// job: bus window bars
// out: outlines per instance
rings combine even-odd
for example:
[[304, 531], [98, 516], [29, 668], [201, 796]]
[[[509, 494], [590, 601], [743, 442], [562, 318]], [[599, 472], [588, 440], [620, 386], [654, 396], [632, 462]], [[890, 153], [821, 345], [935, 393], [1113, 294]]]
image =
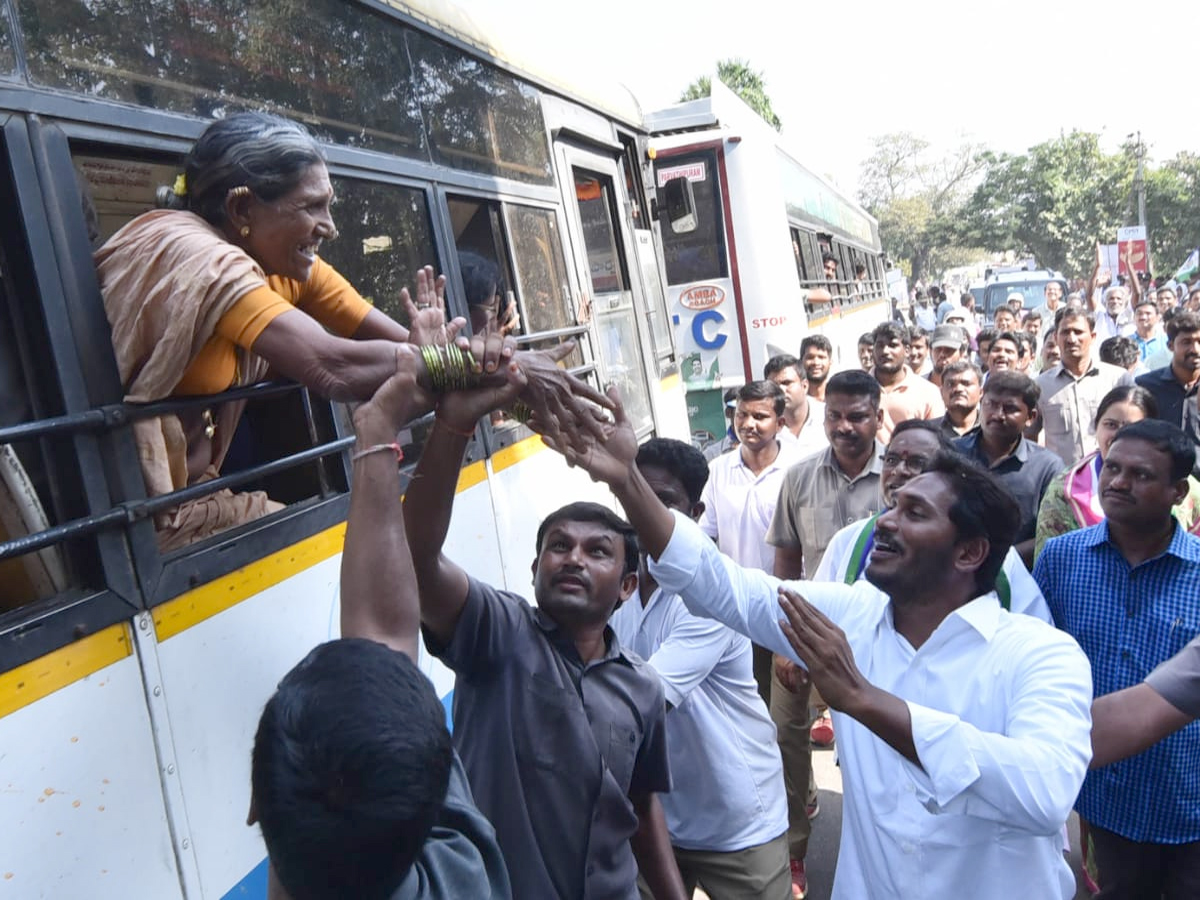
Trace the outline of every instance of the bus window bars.
[[[227, 488], [231, 489], [341, 452], [353, 443], [354, 437], [346, 437], [163, 495], [118, 503], [108, 510], [69, 521], [48, 529], [0, 543], [0, 560], [22, 555], [70, 540], [88, 536], [106, 529], [129, 525], [168, 509]], [[128, 425], [138, 420], [231, 401], [268, 399], [303, 389], [301, 385], [291, 382], [261, 382], [213, 395], [167, 400], [144, 405], [113, 404], [78, 413], [0, 428], [0, 444], [42, 437], [108, 431]], [[306, 418], [312, 409], [305, 404]], [[310, 434], [315, 434], [315, 428], [310, 422]]]

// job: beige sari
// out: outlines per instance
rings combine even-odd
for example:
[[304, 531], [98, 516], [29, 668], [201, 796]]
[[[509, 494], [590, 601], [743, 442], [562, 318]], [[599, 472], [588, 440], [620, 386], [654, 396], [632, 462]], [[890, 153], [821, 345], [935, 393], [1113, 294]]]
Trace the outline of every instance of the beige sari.
[[[94, 255], [126, 401], [141, 404], [170, 397], [189, 366], [213, 334], [222, 315], [249, 291], [268, 284], [263, 270], [247, 253], [229, 242], [209, 224], [193, 213], [163, 210], [146, 213], [122, 228]], [[136, 421], [134, 431], [148, 496], [154, 497], [217, 477], [244, 404], [225, 403], [213, 409], [212, 464], [189, 483], [187, 437], [178, 414]], [[237, 494], [224, 490], [155, 515], [160, 550], [173, 550], [283, 507], [260, 492]], [[264, 360], [239, 349], [237, 385], [260, 381], [268, 369]]]

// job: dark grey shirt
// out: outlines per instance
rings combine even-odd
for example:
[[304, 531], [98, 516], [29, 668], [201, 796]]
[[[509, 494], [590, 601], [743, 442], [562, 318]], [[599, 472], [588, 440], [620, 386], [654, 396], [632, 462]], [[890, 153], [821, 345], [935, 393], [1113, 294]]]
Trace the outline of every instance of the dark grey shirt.
[[1195, 718], [1200, 718], [1200, 636], [1193, 640], [1179, 653], [1157, 666], [1145, 679], [1152, 688], [1174, 706], [1183, 712]]
[[954, 442], [957, 449], [990, 471], [1005, 487], [1019, 506], [1021, 513], [1021, 525], [1014, 539], [1015, 544], [1035, 537], [1038, 512], [1042, 498], [1050, 483], [1065, 467], [1059, 456], [1023, 437], [1012, 454], [990, 464], [982, 448], [982, 431], [974, 431]]
[[1155, 398], [1160, 418], [1180, 427], [1196, 445], [1196, 461], [1193, 466], [1193, 475], [1200, 478], [1200, 383], [1187, 389], [1177, 380], [1170, 365], [1139, 376], [1136, 380], [1137, 385], [1150, 391]]
[[511, 900], [512, 896], [504, 860], [497, 843], [495, 830], [474, 804], [460, 758], [455, 753], [446, 796], [441, 813], [414, 864], [399, 887], [391, 895], [390, 900]]
[[670, 790], [663, 687], [651, 668], [638, 657], [623, 651], [611, 629], [606, 629], [608, 648], [603, 658], [583, 664], [570, 637], [547, 616], [519, 597], [471, 579], [466, 603], [450, 644], [441, 648], [426, 631], [428, 649], [458, 674], [453, 702], [455, 746], [460, 753], [478, 806], [495, 827], [516, 898], [534, 900], [638, 900], [637, 869], [629, 841], [639, 823], [629, 796]]

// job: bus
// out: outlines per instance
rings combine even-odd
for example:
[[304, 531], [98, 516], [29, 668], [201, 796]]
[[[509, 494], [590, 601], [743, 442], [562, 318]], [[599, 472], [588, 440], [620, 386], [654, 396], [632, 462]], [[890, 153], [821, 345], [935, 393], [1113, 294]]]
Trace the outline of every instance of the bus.
[[[811, 332], [826, 335], [833, 347], [833, 369], [857, 366], [857, 337], [891, 316], [891, 300], [877, 221], [856, 203], [809, 169], [769, 125], [714, 76], [711, 96], [647, 114], [657, 187], [682, 179], [687, 185], [688, 204], [695, 212], [680, 230], [667, 221], [662, 226], [669, 308], [675, 331], [694, 442], [720, 440], [725, 432], [723, 390], [762, 377], [763, 364], [780, 352], [798, 356], [801, 340]], [[826, 274], [824, 260], [830, 257], [837, 263], [836, 274]]]
[[[548, 77], [446, 3], [327, 0], [248, 4], [41, 0], [8, 5], [0, 29], [0, 403], [0, 898], [265, 898], [266, 853], [257, 829], [246, 826], [251, 748], [258, 715], [280, 678], [315, 645], [337, 634], [339, 564], [348, 505], [350, 422], [347, 410], [289, 383], [260, 383], [217, 396], [125, 405], [92, 256], [95, 246], [152, 204], [156, 186], [173, 183], [187, 149], [211, 119], [242, 109], [265, 109], [302, 121], [322, 142], [335, 188], [339, 238], [321, 253], [379, 308], [398, 317], [397, 293], [426, 262], [448, 274], [450, 312], [466, 316], [458, 254], [469, 250], [499, 264], [519, 313], [518, 343], [526, 348], [577, 340], [569, 367], [596, 384], [618, 383], [639, 435], [689, 436], [666, 298], [646, 132], [636, 100], [618, 87]], [[500, 416], [478, 425], [462, 469], [447, 551], [490, 583], [529, 595], [536, 523], [567, 499], [613, 500], [518, 423]], [[244, 401], [247, 410], [220, 479], [147, 499], [132, 433], [134, 421], [192, 405]], [[284, 510], [169, 554], [159, 552], [151, 517], [166, 507], [222, 487], [265, 490]], [[431, 421], [426, 418], [402, 434], [406, 468], [418, 459]], [[449, 703], [450, 673], [425, 658], [420, 664]]]

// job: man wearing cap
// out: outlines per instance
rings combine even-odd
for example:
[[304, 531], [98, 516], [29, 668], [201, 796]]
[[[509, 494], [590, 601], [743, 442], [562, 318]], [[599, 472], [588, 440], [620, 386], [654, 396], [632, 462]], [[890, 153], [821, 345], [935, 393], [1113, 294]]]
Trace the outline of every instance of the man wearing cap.
[[968, 345], [965, 332], [957, 325], [945, 324], [937, 326], [929, 340], [930, 355], [932, 359], [932, 368], [927, 377], [929, 381], [940, 388], [942, 384], [942, 377], [946, 366], [964, 357]]

